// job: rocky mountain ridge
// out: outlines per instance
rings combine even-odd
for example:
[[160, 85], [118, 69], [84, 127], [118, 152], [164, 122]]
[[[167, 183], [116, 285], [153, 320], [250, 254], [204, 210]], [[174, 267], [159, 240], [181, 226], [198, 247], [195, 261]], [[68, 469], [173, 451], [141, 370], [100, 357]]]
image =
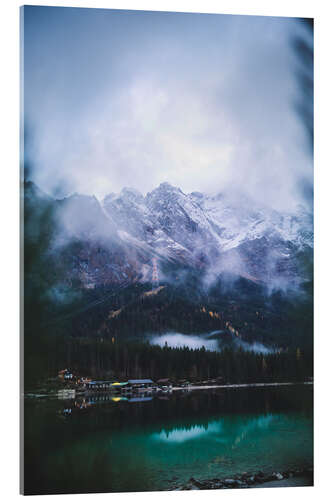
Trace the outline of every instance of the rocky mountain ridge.
[[[280, 213], [269, 208], [251, 203], [246, 200], [221, 194], [211, 196], [196, 192], [187, 194], [180, 189], [165, 182], [145, 196], [133, 189], [125, 188], [118, 194], [110, 194], [100, 202], [93, 196], [75, 194], [61, 200], [54, 200], [43, 193], [31, 183], [25, 194], [27, 206], [49, 205], [53, 207], [57, 229], [52, 237], [51, 252], [56, 253], [79, 243], [80, 249], [67, 256], [72, 263], [69, 275], [76, 273], [84, 286], [97, 286], [102, 283], [125, 280], [151, 281], [152, 277], [153, 259], [157, 259], [161, 279], [167, 279], [163, 266], [168, 263], [200, 270], [208, 286], [220, 274], [226, 273], [270, 285], [274, 283], [284, 287], [306, 280], [307, 274], [303, 260], [311, 261], [313, 242], [313, 228], [312, 215], [300, 206], [295, 213]], [[110, 272], [110, 266], [114, 266], [115, 273]]]

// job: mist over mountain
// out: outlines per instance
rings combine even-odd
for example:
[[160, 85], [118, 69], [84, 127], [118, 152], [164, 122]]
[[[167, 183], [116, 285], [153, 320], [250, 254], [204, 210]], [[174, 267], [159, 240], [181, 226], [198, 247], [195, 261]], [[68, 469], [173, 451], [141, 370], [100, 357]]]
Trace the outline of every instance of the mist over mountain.
[[119, 193], [110, 193], [102, 202], [93, 196], [75, 194], [62, 199], [55, 199], [45, 194], [33, 182], [24, 182], [24, 221], [25, 323], [27, 358], [31, 373], [36, 360], [47, 359], [44, 352], [58, 352], [52, 363], [65, 359], [75, 338], [83, 350], [86, 342], [146, 342], [151, 339], [160, 346], [172, 331], [177, 333], [170, 344], [182, 342], [190, 348], [201, 345], [208, 349], [241, 349], [248, 352], [269, 353], [302, 347], [311, 353], [313, 338], [312, 288], [313, 246], [312, 216], [301, 206], [293, 213], [282, 213], [224, 193], [212, 196], [197, 192], [186, 194], [180, 188], [164, 183], [145, 196], [132, 189], [125, 188]]
[[[223, 275], [224, 286], [237, 277], [242, 277], [255, 283], [259, 283], [271, 290], [294, 288], [312, 278], [309, 274], [313, 243], [313, 224], [311, 215], [300, 205], [295, 213], [281, 213], [244, 199], [221, 194], [210, 196], [198, 192], [186, 194], [179, 188], [163, 183], [145, 196], [132, 189], [124, 188], [120, 193], [107, 195], [101, 203], [93, 196], [75, 194], [61, 200], [52, 199], [42, 194], [34, 184], [29, 183], [26, 203], [48, 204], [53, 211], [54, 233], [49, 243], [50, 255], [67, 252], [70, 245], [84, 246], [71, 252], [71, 264], [66, 273], [66, 279], [78, 279], [84, 287], [92, 287], [124, 280], [146, 282], [152, 282], [153, 257], [158, 261], [158, 280], [171, 282], [175, 277], [167, 271], [168, 265], [200, 271], [202, 286], [208, 289]], [[176, 277], [181, 280], [182, 272]]]

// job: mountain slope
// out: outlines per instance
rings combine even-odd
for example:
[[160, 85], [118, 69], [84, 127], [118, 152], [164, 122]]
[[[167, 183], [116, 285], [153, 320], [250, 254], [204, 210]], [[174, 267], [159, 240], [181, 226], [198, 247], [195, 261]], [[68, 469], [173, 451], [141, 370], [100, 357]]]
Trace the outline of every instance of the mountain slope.
[[[212, 197], [199, 193], [185, 194], [179, 189], [164, 183], [145, 197], [131, 189], [123, 189], [121, 193], [109, 195], [101, 203], [94, 197], [75, 194], [59, 201], [45, 194], [30, 181], [24, 184], [24, 293], [25, 351], [26, 372], [34, 375], [37, 365], [42, 373], [58, 371], [57, 359], [70, 359], [73, 338], [88, 358], [98, 356], [98, 344], [107, 341], [111, 344], [128, 340], [144, 341], [152, 335], [160, 335], [171, 331], [188, 335], [203, 334], [214, 331], [222, 344], [231, 339], [235, 346], [259, 342], [269, 349], [283, 350], [300, 348], [312, 352], [313, 328], [312, 285], [312, 217], [300, 208], [295, 214], [279, 214], [264, 207], [250, 206], [238, 199], [231, 200], [223, 195]], [[152, 284], [154, 272], [157, 278]]]

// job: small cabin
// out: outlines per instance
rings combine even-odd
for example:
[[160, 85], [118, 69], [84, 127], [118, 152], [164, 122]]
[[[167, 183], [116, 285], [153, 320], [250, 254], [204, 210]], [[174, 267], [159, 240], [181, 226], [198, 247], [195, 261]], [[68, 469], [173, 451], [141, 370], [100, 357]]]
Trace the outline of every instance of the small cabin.
[[64, 381], [65, 380], [71, 380], [73, 379], [73, 375], [70, 370], [66, 369], [65, 369], [58, 371], [58, 378], [59, 378]]

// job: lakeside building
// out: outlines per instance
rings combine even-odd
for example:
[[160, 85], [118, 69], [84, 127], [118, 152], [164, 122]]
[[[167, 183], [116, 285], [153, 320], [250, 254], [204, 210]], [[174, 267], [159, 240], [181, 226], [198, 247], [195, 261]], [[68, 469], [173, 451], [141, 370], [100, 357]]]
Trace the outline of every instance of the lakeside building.
[[82, 388], [88, 391], [100, 392], [104, 392], [108, 391], [113, 392], [120, 392], [124, 394], [134, 392], [143, 392], [157, 390], [172, 390], [172, 384], [169, 378], [159, 379], [156, 383], [151, 379], [130, 379], [127, 381], [122, 382], [111, 380], [94, 380], [84, 377], [80, 377], [77, 382]]
[[129, 379], [128, 382], [129, 386], [134, 390], [142, 391], [151, 390], [152, 390], [155, 386], [154, 382], [150, 379]]
[[98, 390], [101, 391], [112, 390], [116, 391], [126, 387], [128, 384], [128, 382], [103, 381], [87, 381], [82, 384], [85, 389], [94, 391]]
[[73, 374], [70, 370], [66, 369], [65, 369], [58, 371], [58, 378], [59, 378], [64, 381], [65, 380], [73, 380]]

